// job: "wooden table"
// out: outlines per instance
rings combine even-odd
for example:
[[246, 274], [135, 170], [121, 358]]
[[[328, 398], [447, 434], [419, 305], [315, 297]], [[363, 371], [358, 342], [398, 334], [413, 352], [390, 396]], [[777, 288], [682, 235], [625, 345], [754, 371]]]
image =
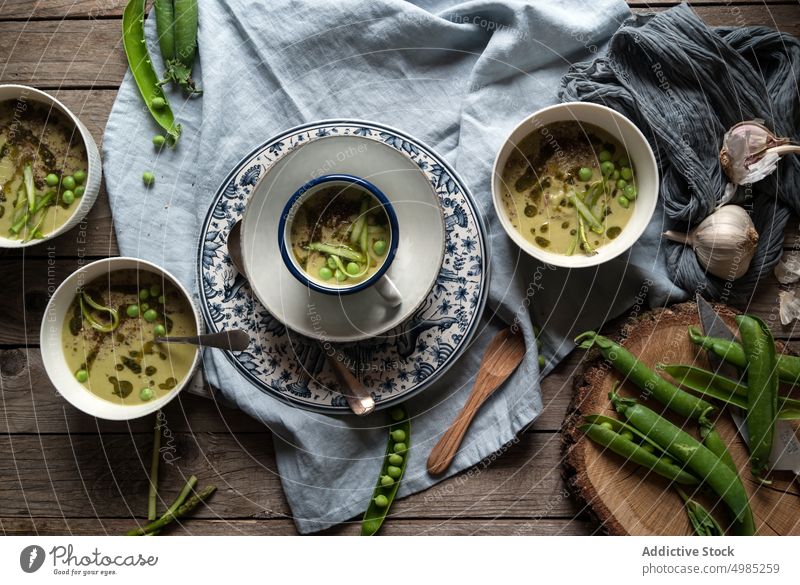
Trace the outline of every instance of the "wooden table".
[[[152, 437], [152, 418], [128, 423], [103, 422], [79, 413], [58, 396], [44, 374], [38, 347], [38, 327], [49, 293], [82, 262], [118, 253], [107, 199], [104, 191], [89, 216], [85, 244], [78, 243], [73, 233], [23, 253], [0, 252], [0, 277], [4, 290], [0, 316], [0, 531], [6, 534], [118, 534], [146, 512], [147, 475]], [[596, 528], [566, 491], [561, 476], [560, 428], [571, 394], [571, 377], [582, 356], [577, 351], [542, 382], [544, 413], [519, 440], [488, 466], [481, 465], [417, 495], [396, 502], [383, 534], [588, 534]], [[200, 510], [190, 522], [171, 533], [216, 534], [292, 534], [296, 533], [278, 478], [270, 433], [256, 421], [207, 399], [184, 394], [165, 409], [170, 433], [163, 441], [174, 451], [174, 464], [162, 464], [161, 493], [170, 501], [190, 472], [198, 475], [201, 483], [214, 483], [220, 488], [207, 508]], [[0, 4], [0, 82], [28, 84], [53, 92], [81, 117], [99, 143], [126, 65], [120, 41], [122, 0], [3, 0]], [[696, 1], [696, 11], [713, 25], [767, 25], [800, 35], [800, 10], [797, 1], [733, 2]], [[773, 282], [763, 284], [748, 309], [762, 314], [775, 307], [778, 286]], [[359, 528], [355, 521], [328, 531], [335, 534], [355, 534]], [[796, 245], [795, 221], [786, 245]], [[647, 10], [647, 3], [633, 0], [635, 11]], [[661, 11], [673, 1], [651, 5]]]

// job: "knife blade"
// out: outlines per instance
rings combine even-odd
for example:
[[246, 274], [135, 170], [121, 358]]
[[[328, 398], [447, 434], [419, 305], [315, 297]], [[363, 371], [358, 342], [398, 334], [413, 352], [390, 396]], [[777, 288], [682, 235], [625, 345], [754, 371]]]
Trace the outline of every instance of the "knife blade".
[[[771, 470], [792, 470], [796, 475], [800, 475], [800, 443], [791, 424], [787, 421], [777, 420], [775, 424], [774, 440], [770, 458]], [[701, 327], [705, 335], [732, 341], [738, 341], [735, 335], [725, 323], [713, 307], [698, 293], [696, 299]], [[725, 362], [710, 350], [706, 352], [712, 370], [719, 374], [746, 384], [746, 380], [736, 367]], [[746, 422], [746, 413], [741, 409], [731, 406], [729, 410], [736, 426], [745, 443], [749, 445], [749, 439]]]

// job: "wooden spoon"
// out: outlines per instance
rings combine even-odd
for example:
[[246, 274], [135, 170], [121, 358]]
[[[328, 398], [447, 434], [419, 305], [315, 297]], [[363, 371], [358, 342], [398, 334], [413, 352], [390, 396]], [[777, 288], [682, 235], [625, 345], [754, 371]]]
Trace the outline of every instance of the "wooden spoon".
[[522, 360], [526, 352], [524, 338], [520, 331], [512, 332], [511, 327], [498, 332], [488, 346], [482, 359], [473, 389], [460, 413], [431, 452], [427, 464], [428, 472], [433, 475], [441, 474], [449, 467], [473, 418], [487, 398], [512, 374]]

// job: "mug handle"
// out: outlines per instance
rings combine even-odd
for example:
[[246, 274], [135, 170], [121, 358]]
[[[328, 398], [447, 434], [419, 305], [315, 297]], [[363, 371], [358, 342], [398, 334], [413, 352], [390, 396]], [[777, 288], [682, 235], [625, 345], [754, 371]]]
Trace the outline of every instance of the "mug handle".
[[402, 304], [402, 297], [400, 292], [396, 286], [387, 275], [383, 275], [374, 285], [376, 290], [380, 294], [390, 307], [394, 308]]

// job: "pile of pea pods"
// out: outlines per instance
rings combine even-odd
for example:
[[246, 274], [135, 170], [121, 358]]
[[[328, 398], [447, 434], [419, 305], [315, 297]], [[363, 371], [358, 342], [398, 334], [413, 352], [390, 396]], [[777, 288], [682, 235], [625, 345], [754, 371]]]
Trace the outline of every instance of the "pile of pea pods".
[[713, 427], [718, 408], [705, 398], [711, 398], [747, 410], [751, 474], [760, 481], [768, 484], [769, 458], [773, 441], [775, 420], [800, 420], [800, 400], [779, 394], [780, 381], [795, 385], [800, 377], [800, 358], [778, 354], [770, 330], [758, 317], [740, 314], [736, 319], [742, 343], [702, 335], [696, 328], [689, 327], [689, 338], [693, 342], [746, 372], [746, 384], [694, 366], [676, 364], [657, 366], [693, 394], [676, 386], [645, 365], [621, 345], [592, 331], [581, 334], [575, 341], [583, 349], [596, 348], [607, 362], [630, 381], [674, 413], [698, 424], [699, 440], [659, 414], [633, 399], [619, 396], [615, 388], [610, 395], [612, 404], [623, 420], [596, 414], [586, 416], [580, 428], [588, 438], [631, 462], [644, 467], [669, 480], [681, 496], [690, 522], [696, 534], [707, 535], [722, 534], [723, 530], [706, 510], [677, 486], [682, 485], [710, 491], [718, 496], [731, 512], [733, 533], [752, 536], [756, 531], [748, 496], [733, 460], [722, 439]]

